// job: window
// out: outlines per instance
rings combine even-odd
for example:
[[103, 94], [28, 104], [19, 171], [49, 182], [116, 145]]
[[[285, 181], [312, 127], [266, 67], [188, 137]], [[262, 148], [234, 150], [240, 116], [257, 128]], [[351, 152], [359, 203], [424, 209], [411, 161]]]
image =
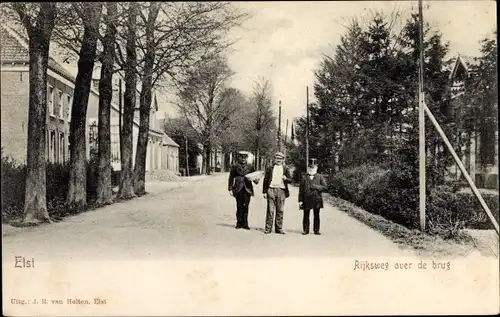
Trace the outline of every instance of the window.
[[46, 130], [45, 140], [45, 144], [46, 160], [49, 161], [50, 161], [50, 146], [49, 148], [50, 140], [50, 135], [49, 130]]
[[72, 96], [68, 94], [66, 95], [67, 101], [67, 110], [68, 108], [67, 115], [68, 115], [67, 120], [69, 122], [71, 121], [71, 117], [72, 103]]
[[65, 152], [65, 140], [64, 133], [60, 133], [59, 144], [59, 160], [62, 164], [63, 163], [66, 161]]
[[99, 149], [99, 137], [97, 124], [97, 120], [92, 120], [91, 118], [89, 126], [89, 143], [90, 157], [97, 157]]
[[52, 116], [54, 116], [54, 90], [52, 86], [49, 86], [48, 89], [48, 94], [47, 101], [49, 113]]
[[117, 125], [111, 125], [111, 137], [110, 135], [111, 141], [111, 161], [114, 162], [120, 162], [120, 143], [119, 126]]
[[60, 119], [64, 119], [64, 114], [63, 116], [64, 111], [63, 102], [63, 93], [60, 89], [58, 92], [58, 104], [57, 109], [58, 111], [58, 115]]
[[50, 131], [50, 147], [49, 151], [50, 155], [50, 162], [55, 162], [55, 158], [56, 158], [55, 154], [56, 146], [56, 138], [55, 131]]

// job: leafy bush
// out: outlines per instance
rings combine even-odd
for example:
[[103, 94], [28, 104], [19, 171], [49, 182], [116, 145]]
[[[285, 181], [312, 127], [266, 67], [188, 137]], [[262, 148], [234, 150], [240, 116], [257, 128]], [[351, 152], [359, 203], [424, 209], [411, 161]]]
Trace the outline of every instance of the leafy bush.
[[[426, 213], [429, 231], [440, 235], [451, 236], [455, 235], [459, 229], [467, 228], [472, 229], [494, 229], [490, 219], [473, 193], [467, 192], [459, 192], [454, 189], [447, 186], [433, 188], [429, 195], [426, 207]], [[499, 221], [499, 207], [498, 194], [480, 193], [495, 218]]]
[[[399, 164], [388, 170], [374, 165], [363, 165], [342, 171], [331, 177], [329, 181], [329, 190], [333, 195], [353, 203], [371, 213], [376, 214], [412, 229], [419, 227], [418, 201], [419, 197], [418, 176], [414, 179], [414, 172], [404, 164]], [[427, 227], [429, 233], [436, 234], [449, 238], [455, 236], [462, 228], [481, 229], [489, 229], [493, 228], [489, 218], [474, 195], [466, 192], [458, 192], [459, 185], [449, 184], [435, 187], [428, 191], [426, 207]], [[498, 221], [499, 210], [498, 194], [486, 194], [481, 194]]]
[[363, 208], [372, 213], [380, 215], [395, 222], [411, 228], [415, 227], [417, 219], [412, 211], [416, 202], [414, 189], [406, 187], [405, 181], [408, 177], [408, 171], [399, 169], [385, 170], [377, 166], [371, 165], [364, 165], [345, 170], [332, 177], [329, 182], [330, 188], [330, 192], [334, 195], [351, 202]]
[[1, 198], [2, 220], [10, 219], [14, 218], [21, 217], [23, 210], [25, 194], [25, 189], [26, 167], [25, 165], [18, 164], [15, 160], [8, 156], [6, 157], [2, 155], [1, 158], [1, 180], [2, 184], [1, 189]]
[[[17, 162], [9, 156], [1, 156], [1, 179], [2, 183], [1, 190], [1, 201], [2, 219], [5, 221], [22, 218], [24, 212], [25, 192], [26, 170], [26, 165]], [[46, 195], [48, 212], [51, 217], [63, 217], [72, 212], [65, 205], [66, 194], [68, 189], [69, 175], [69, 163], [52, 163], [48, 162], [46, 166]], [[98, 167], [96, 158], [92, 158], [87, 164], [87, 200], [90, 204], [96, 199], [97, 189], [97, 175]]]

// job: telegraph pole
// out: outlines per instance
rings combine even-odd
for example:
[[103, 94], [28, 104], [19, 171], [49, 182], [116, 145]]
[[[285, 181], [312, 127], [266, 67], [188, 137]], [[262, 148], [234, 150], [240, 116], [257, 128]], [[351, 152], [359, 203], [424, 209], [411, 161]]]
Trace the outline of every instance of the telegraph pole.
[[278, 127], [278, 150], [281, 151], [281, 100], [279, 100], [279, 110]]
[[426, 209], [425, 211], [426, 193], [426, 170], [425, 172], [426, 165], [425, 158], [426, 160], [425, 143], [425, 115], [424, 104], [425, 106], [424, 93], [424, 36], [422, 0], [418, 0], [419, 14], [419, 47], [420, 51], [419, 80], [419, 153], [419, 207], [420, 227], [422, 231], [425, 231]]
[[188, 139], [186, 135], [185, 140], [185, 148], [186, 164], [186, 175], [189, 176], [189, 170], [188, 157], [189, 159], [188, 150]]
[[285, 136], [284, 145], [285, 157], [286, 157], [287, 141], [288, 125], [288, 118], [286, 122]]
[[286, 122], [285, 138], [285, 146], [287, 142], [288, 125], [288, 118]]
[[306, 170], [308, 169], [309, 165], [309, 103], [308, 99], [309, 95], [308, 90], [308, 86], [306, 86]]
[[[122, 98], [122, 81], [123, 80], [119, 79], [119, 135], [120, 155], [120, 167], [121, 165], [123, 154], [123, 146], [122, 127], [122, 113], [123, 109]], [[122, 171], [123, 171], [123, 169], [119, 169]]]

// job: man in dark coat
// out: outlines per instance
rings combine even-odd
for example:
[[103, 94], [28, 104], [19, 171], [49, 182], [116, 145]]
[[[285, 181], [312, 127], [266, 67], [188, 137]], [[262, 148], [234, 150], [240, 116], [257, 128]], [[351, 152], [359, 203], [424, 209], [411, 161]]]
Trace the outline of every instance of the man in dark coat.
[[289, 171], [287, 167], [284, 163], [284, 154], [280, 152], [275, 154], [274, 160], [274, 164], [266, 169], [263, 184], [263, 195], [266, 200], [267, 198], [267, 209], [265, 229], [265, 233], [267, 234], [271, 233], [273, 223], [275, 214], [276, 214], [275, 225], [275, 232], [279, 234], [285, 234], [282, 228], [283, 224], [283, 219], [285, 199], [289, 196], [288, 184], [293, 181]]
[[327, 189], [327, 185], [323, 176], [317, 173], [317, 166], [314, 162], [308, 169], [307, 173], [302, 176], [300, 181], [298, 198], [299, 206], [303, 211], [303, 234], [305, 235], [309, 234], [310, 224], [310, 210], [313, 209], [314, 217], [313, 230], [315, 235], [320, 235], [320, 209], [323, 208], [323, 203], [322, 192]]
[[[252, 181], [246, 178], [245, 175], [254, 172], [256, 168], [247, 162], [248, 156], [248, 152], [244, 151], [239, 151], [237, 157], [237, 163], [231, 166], [228, 183], [228, 190], [230, 194], [235, 197], [237, 206], [236, 217], [237, 218], [236, 229], [240, 229], [241, 228], [249, 230], [248, 219], [248, 212], [250, 200], [254, 193]], [[258, 180], [254, 180], [254, 183], [258, 184]]]

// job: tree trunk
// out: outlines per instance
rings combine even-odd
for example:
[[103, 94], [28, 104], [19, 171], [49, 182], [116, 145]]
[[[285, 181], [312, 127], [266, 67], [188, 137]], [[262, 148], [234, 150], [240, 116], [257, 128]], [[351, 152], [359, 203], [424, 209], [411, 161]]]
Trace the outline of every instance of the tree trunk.
[[145, 186], [146, 160], [149, 132], [153, 82], [152, 81], [155, 54], [154, 39], [154, 26], [159, 12], [160, 6], [156, 3], [151, 3], [148, 16], [148, 20], [146, 29], [147, 47], [143, 72], [144, 76], [142, 80], [142, 86], [140, 98], [140, 123], [137, 143], [135, 164], [134, 169], [134, 190], [136, 195], [141, 195], [145, 194]]
[[[150, 118], [150, 107], [152, 99], [151, 83], [146, 79], [143, 83], [140, 99], [140, 121], [136, 152], [136, 156], [134, 170], [134, 190], [135, 194], [140, 196], [145, 194], [145, 184], [146, 162], [146, 158], [148, 142]], [[150, 169], [154, 169], [152, 165]]]
[[207, 175], [211, 174], [211, 151], [212, 153], [211, 143], [209, 140], [206, 144], [205, 151], [206, 160], [205, 161], [205, 171]]
[[255, 158], [255, 163], [254, 165], [257, 170], [261, 169], [260, 168], [260, 152], [258, 147], [257, 146]]
[[207, 173], [206, 170], [206, 159], [207, 161], [206, 154], [205, 150], [204, 148], [202, 155], [202, 163], [200, 167], [200, 174], [203, 175], [201, 174], [205, 174]]
[[122, 199], [129, 199], [135, 197], [133, 182], [133, 121], [136, 102], [136, 93], [137, 81], [136, 74], [137, 64], [136, 41], [137, 19], [138, 12], [137, 3], [130, 3], [126, 50], [127, 54], [127, 59], [125, 67], [125, 90], [124, 103], [123, 126], [122, 136], [123, 140], [123, 154], [121, 160], [121, 173], [119, 197]]
[[98, 129], [99, 137], [98, 160], [97, 201], [98, 206], [112, 203], [111, 160], [111, 135], [110, 130], [112, 91], [112, 81], [114, 61], [114, 46], [116, 34], [116, 29], [112, 20], [116, 18], [117, 7], [115, 2], [107, 2], [107, 15], [108, 19], [106, 33], [103, 44], [104, 48], [102, 61], [101, 76], [99, 83], [99, 112]]
[[46, 142], [47, 102], [47, 72], [51, 34], [54, 26], [55, 12], [53, 12], [54, 16], [47, 16], [44, 25], [40, 25], [41, 29], [34, 29], [28, 30], [29, 40], [29, 108], [28, 128], [27, 151], [27, 170], [26, 179], [24, 212], [25, 216], [23, 222], [28, 223], [36, 223], [42, 221], [50, 222], [46, 200], [46, 159], [45, 146]]
[[78, 72], [75, 83], [75, 88], [72, 109], [72, 116], [69, 139], [70, 139], [70, 165], [69, 182], [67, 198], [67, 204], [70, 208], [74, 207], [78, 210], [84, 209], [87, 203], [86, 146], [86, 120], [88, 103], [91, 86], [93, 69], [96, 56], [96, 52], [98, 35], [98, 30], [102, 8], [102, 3], [86, 4], [82, 18], [86, 24], [82, 42], [82, 46], [79, 55], [78, 68]]

